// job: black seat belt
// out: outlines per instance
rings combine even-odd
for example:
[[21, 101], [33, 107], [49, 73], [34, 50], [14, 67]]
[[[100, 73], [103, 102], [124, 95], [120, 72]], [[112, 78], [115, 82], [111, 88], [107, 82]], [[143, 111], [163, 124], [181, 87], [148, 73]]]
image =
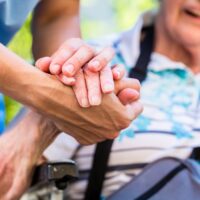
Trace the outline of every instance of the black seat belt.
[[[103, 188], [103, 183], [107, 169], [109, 157], [114, 140], [107, 140], [105, 141], [97, 144], [93, 160], [91, 172], [89, 178], [84, 200], [99, 200], [101, 196], [102, 186]], [[151, 27], [147, 27], [143, 28], [142, 33], [146, 34], [141, 42], [140, 47], [140, 55], [136, 63], [135, 67], [132, 68], [129, 75], [130, 77], [135, 78], [142, 82], [143, 81], [145, 80], [147, 73], [147, 67], [150, 60], [151, 54], [153, 50], [154, 32], [154, 26], [149, 26]]]
[[107, 140], [97, 144], [94, 156], [92, 167], [90, 174], [86, 191], [84, 200], [99, 200], [100, 198], [101, 193], [103, 185], [104, 177], [105, 179], [105, 174], [107, 170], [107, 164], [109, 159], [109, 155], [112, 147], [113, 141], [114, 140]]
[[145, 80], [147, 73], [147, 67], [150, 60], [152, 51], [153, 51], [154, 39], [154, 26], [152, 25], [153, 26], [145, 27], [142, 30], [142, 35], [144, 34], [143, 39], [140, 44], [140, 54], [138, 59], [135, 65], [136, 66], [132, 68], [129, 74], [129, 77], [138, 79], [141, 82]]

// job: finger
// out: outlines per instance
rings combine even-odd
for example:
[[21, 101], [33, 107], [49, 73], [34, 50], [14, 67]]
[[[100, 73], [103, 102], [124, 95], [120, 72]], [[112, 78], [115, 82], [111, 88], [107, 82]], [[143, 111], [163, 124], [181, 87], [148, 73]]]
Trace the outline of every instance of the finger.
[[125, 74], [125, 69], [124, 65], [120, 64], [116, 65], [112, 68], [113, 79], [115, 80], [119, 80], [123, 78]]
[[62, 70], [63, 74], [70, 77], [75, 75], [77, 71], [85, 65], [95, 54], [94, 50], [88, 45], [84, 44], [86, 45], [82, 45], [76, 53], [68, 60], [63, 64]]
[[76, 81], [74, 77], [66, 77], [65, 75], [61, 74], [57, 75], [57, 76], [62, 83], [68, 86], [73, 86], [74, 85]]
[[103, 93], [110, 93], [114, 91], [114, 84], [112, 72], [111, 68], [108, 65], [100, 71], [100, 78], [101, 88]]
[[127, 88], [128, 89], [123, 89], [122, 91], [118, 93], [118, 97], [122, 104], [125, 105], [129, 104], [137, 100], [139, 100], [140, 96], [140, 93], [137, 91], [133, 89]]
[[76, 75], [75, 77], [76, 81], [75, 85], [73, 87], [74, 92], [77, 100], [80, 106], [83, 107], [88, 107], [90, 106], [88, 98], [88, 94], [85, 80], [82, 68]]
[[101, 103], [102, 98], [101, 91], [100, 82], [99, 73], [94, 73], [87, 69], [87, 68], [88, 67], [84, 68], [84, 72], [87, 88], [88, 93], [88, 97], [90, 105], [94, 106], [102, 104]]
[[114, 50], [112, 48], [108, 47], [106, 48], [105, 48], [96, 56], [88, 63], [88, 69], [92, 71], [93, 72], [97, 72], [99, 71], [106, 66], [110, 62], [114, 55]]
[[50, 72], [57, 75], [61, 73], [62, 69], [62, 65], [80, 48], [84, 43], [81, 39], [77, 38], [73, 38], [71, 39], [66, 41], [58, 50], [52, 57], [52, 61], [50, 65]]
[[56, 75], [60, 74], [62, 70], [62, 66], [64, 62], [72, 56], [75, 51], [76, 50], [71, 50], [68, 48], [63, 48], [59, 50], [58, 51], [52, 59], [52, 61], [50, 65], [50, 70], [51, 74], [55, 74]]
[[126, 88], [131, 88], [137, 90], [139, 92], [141, 87], [140, 83], [137, 79], [131, 78], [122, 78], [124, 79], [115, 82], [115, 94], [117, 94], [122, 90]]
[[129, 116], [130, 120], [134, 120], [137, 116], [138, 118], [138, 115], [142, 113], [143, 109], [143, 106], [141, 102], [140, 101], [136, 101], [130, 104], [127, 104], [126, 107], [127, 112]]
[[45, 57], [38, 59], [35, 64], [36, 67], [40, 69], [40, 70], [44, 72], [49, 73], [49, 67], [51, 62], [51, 58], [49, 57]]
[[34, 168], [34, 165], [31, 166], [31, 164], [32, 164], [30, 160], [27, 161], [22, 159], [20, 164], [24, 166], [19, 166], [15, 172], [15, 176], [13, 180], [12, 185], [8, 192], [7, 193], [7, 198], [4, 199], [19, 199], [26, 190], [27, 189], [30, 182], [30, 177], [32, 176]]

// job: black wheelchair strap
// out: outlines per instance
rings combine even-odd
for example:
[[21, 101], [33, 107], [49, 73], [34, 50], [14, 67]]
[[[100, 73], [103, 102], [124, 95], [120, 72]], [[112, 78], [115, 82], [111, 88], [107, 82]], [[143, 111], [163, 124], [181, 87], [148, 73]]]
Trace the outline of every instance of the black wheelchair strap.
[[87, 189], [85, 195], [85, 200], [96, 200], [100, 199], [103, 183], [107, 169], [107, 165], [109, 157], [110, 152], [112, 147], [113, 141], [114, 140], [107, 140], [97, 144], [94, 156], [92, 167], [89, 178], [88, 183]]
[[135, 65], [136, 66], [132, 68], [129, 74], [129, 77], [138, 79], [141, 82], [145, 80], [147, 73], [147, 67], [150, 60], [152, 51], [153, 51], [154, 39], [154, 26], [152, 25], [153, 26], [145, 27], [142, 30], [142, 35], [144, 35], [142, 39], [143, 39], [140, 44], [140, 54], [138, 59]]
[[[112, 140], [108, 140], [97, 144], [94, 156], [92, 167], [89, 178], [84, 200], [99, 200], [101, 196], [102, 186], [103, 188], [103, 183], [107, 169], [109, 157], [111, 151], [112, 145], [114, 141]], [[136, 63], [135, 67], [133, 67], [129, 75], [129, 76], [133, 78], [137, 78], [141, 82], [145, 80], [147, 73], [147, 67], [150, 60], [151, 54], [153, 50], [154, 32], [154, 26], [149, 26], [151, 27], [147, 27], [143, 28], [142, 33], [146, 34], [141, 42], [140, 47], [140, 55]]]

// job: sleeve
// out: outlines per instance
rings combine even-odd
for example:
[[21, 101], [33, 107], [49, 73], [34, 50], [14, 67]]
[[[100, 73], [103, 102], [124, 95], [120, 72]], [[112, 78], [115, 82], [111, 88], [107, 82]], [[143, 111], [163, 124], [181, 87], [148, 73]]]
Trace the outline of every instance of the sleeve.
[[66, 161], [70, 159], [74, 154], [76, 150], [79, 145], [79, 143], [72, 137], [65, 133], [61, 133], [61, 134], [57, 136], [57, 137], [51, 145], [45, 150], [43, 154], [45, 158], [49, 161]]

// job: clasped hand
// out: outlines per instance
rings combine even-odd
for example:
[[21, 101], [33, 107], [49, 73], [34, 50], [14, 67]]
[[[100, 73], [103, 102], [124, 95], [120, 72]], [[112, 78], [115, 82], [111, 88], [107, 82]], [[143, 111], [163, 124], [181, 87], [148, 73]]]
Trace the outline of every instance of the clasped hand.
[[[57, 121], [56, 126], [61, 130], [73, 136], [76, 140], [82, 144], [92, 144], [107, 139], [112, 139], [118, 136], [119, 132], [130, 124], [132, 120], [136, 118], [142, 111], [142, 106], [139, 101], [140, 93], [140, 83], [135, 79], [124, 78], [125, 71], [123, 65], [117, 65], [110, 67], [109, 64], [114, 55], [113, 49], [108, 47], [97, 53], [95, 49], [87, 44], [79, 38], [68, 39], [51, 57], [45, 57], [40, 59], [36, 62], [36, 66], [44, 72], [54, 75], [65, 85], [72, 87], [80, 107], [91, 107], [84, 110], [75, 109], [74, 112], [78, 113], [79, 117], [76, 116], [76, 127], [74, 126], [73, 113], [71, 116], [71, 124], [69, 118], [67, 123], [61, 123]], [[73, 108], [77, 106], [73, 103], [71, 103]], [[87, 125], [91, 123], [91, 127]]]
[[[81, 107], [97, 106], [101, 104], [103, 94], [108, 94], [114, 92], [115, 88], [115, 84], [114, 81], [119, 81], [124, 77], [125, 71], [124, 67], [120, 63], [119, 65], [109, 66], [109, 64], [112, 59], [114, 55], [114, 51], [111, 47], [107, 47], [98, 52], [91, 46], [87, 44], [82, 40], [78, 38], [73, 38], [68, 40], [50, 57], [44, 57], [36, 61], [36, 66], [44, 72], [56, 75], [59, 80], [64, 84], [68, 86], [72, 86], [78, 102]], [[126, 104], [135, 101], [139, 100], [140, 85], [137, 80], [133, 79], [132, 84], [129, 89], [124, 87], [123, 91], [118, 91], [117, 94], [123, 104]], [[126, 81], [130, 81], [127, 78]]]

